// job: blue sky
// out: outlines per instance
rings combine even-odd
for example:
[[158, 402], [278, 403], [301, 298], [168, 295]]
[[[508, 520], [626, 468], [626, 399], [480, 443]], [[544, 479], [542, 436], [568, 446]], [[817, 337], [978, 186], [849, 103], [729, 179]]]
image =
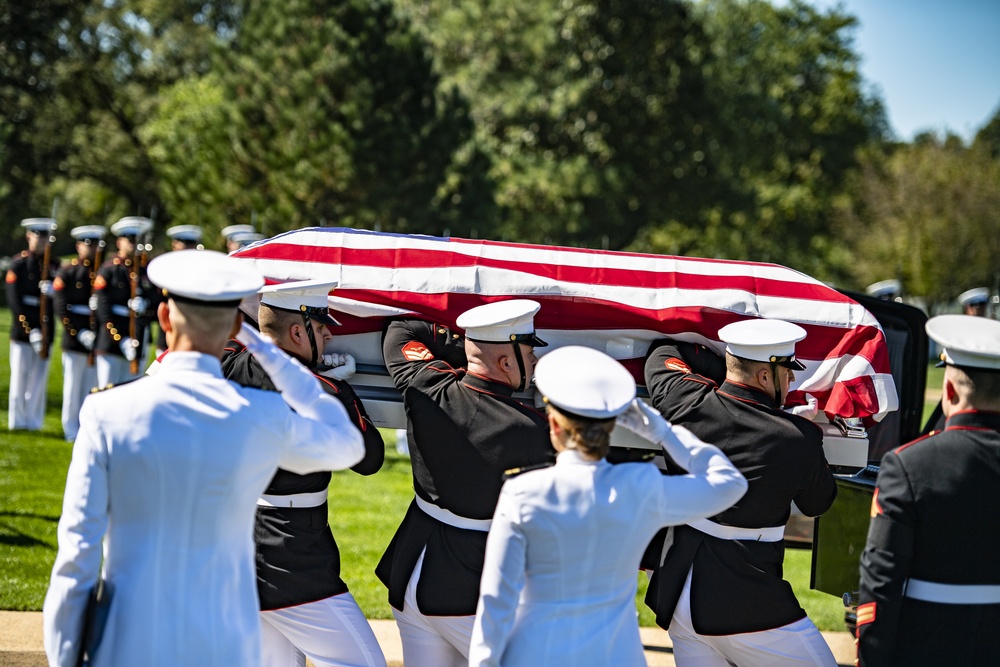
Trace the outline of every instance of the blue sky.
[[866, 81], [880, 92], [891, 125], [899, 139], [909, 141], [917, 133], [928, 129], [942, 134], [947, 129], [969, 141], [1000, 107], [1000, 0], [807, 0], [818, 8], [830, 8], [840, 4], [861, 23], [854, 31], [854, 49], [862, 58], [861, 71]]

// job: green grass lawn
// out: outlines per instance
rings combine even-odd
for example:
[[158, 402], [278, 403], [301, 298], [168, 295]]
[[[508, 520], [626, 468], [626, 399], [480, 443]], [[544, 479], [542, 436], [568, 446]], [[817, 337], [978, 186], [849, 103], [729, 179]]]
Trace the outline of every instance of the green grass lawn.
[[[56, 530], [72, 445], [63, 440], [59, 414], [62, 380], [58, 343], [53, 349], [49, 387], [49, 406], [42, 433], [10, 432], [0, 425], [0, 610], [40, 610], [56, 552]], [[392, 618], [384, 589], [372, 572], [412, 497], [409, 461], [395, 452], [393, 431], [383, 431], [387, 443], [385, 467], [374, 476], [365, 477], [349, 472], [335, 473], [331, 484], [330, 522], [341, 548], [344, 578], [361, 607], [369, 618]], [[810, 551], [793, 549], [786, 552], [785, 572], [805, 610], [822, 630], [843, 630], [843, 607], [839, 598], [809, 590]], [[9, 381], [8, 351], [9, 311], [0, 308], [0, 400], [6, 413]], [[653, 614], [641, 603], [646, 587], [646, 576], [639, 576], [637, 603], [642, 625], [653, 625]], [[933, 369], [927, 384], [940, 386], [940, 369]]]

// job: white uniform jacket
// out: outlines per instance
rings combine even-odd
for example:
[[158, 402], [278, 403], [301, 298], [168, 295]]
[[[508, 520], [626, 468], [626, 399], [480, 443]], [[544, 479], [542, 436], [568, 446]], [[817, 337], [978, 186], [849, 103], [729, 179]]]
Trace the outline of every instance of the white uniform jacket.
[[746, 481], [722, 455], [714, 456], [707, 470], [693, 470], [691, 475], [665, 477], [650, 463], [587, 462], [574, 449], [561, 452], [554, 467], [528, 472], [505, 482], [488, 537], [481, 591], [470, 652], [470, 665], [570, 665], [579, 666], [645, 665], [635, 606], [639, 560], [652, 537], [662, 527], [714, 515], [737, 501], [746, 489]]
[[44, 606], [45, 648], [51, 665], [74, 666], [88, 594], [97, 581], [104, 543], [103, 577], [114, 587], [106, 629], [93, 666], [156, 665], [251, 666], [260, 662], [260, 636], [252, 535], [256, 502], [278, 467], [301, 473], [350, 467], [364, 455], [361, 437], [335, 398], [326, 424], [293, 413], [279, 393], [241, 387], [223, 378], [219, 359], [199, 353], [172, 352], [165, 357], [157, 374], [87, 397], [82, 408], [80, 431], [73, 450], [58, 533], [59, 549]]

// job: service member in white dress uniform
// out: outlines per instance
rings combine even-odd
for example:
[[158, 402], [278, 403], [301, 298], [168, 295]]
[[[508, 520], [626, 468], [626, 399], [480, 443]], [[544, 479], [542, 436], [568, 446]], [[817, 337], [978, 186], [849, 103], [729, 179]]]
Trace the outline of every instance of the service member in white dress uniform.
[[[654, 410], [635, 398], [635, 380], [622, 365], [605, 354], [588, 348], [569, 346], [544, 355], [536, 367], [536, 385], [547, 402], [551, 442], [558, 453], [555, 465], [514, 476], [504, 484], [488, 538], [481, 588], [470, 653], [470, 665], [476, 667], [502, 665], [571, 665], [575, 666], [645, 665], [635, 606], [639, 561], [649, 542], [661, 527], [711, 516], [739, 501], [748, 482], [717, 448], [705, 443], [682, 427], [671, 426]], [[667, 454], [689, 474], [665, 477], [650, 463], [609, 464], [604, 458], [616, 422], [664, 447]]]
[[107, 621], [92, 666], [252, 666], [260, 664], [260, 625], [254, 575], [253, 523], [257, 500], [278, 467], [302, 473], [345, 468], [358, 463], [364, 452], [363, 439], [340, 402], [323, 391], [315, 377], [265, 338], [244, 327], [239, 336], [267, 372], [280, 393], [241, 387], [223, 378], [219, 358], [226, 340], [239, 329], [238, 301], [260, 289], [264, 279], [249, 266], [212, 251], [167, 252], [150, 263], [149, 276], [167, 298], [158, 308], [158, 320], [167, 332], [170, 349], [155, 374], [87, 397], [69, 471], [58, 533], [59, 548], [44, 606], [44, 642], [50, 665], [75, 666], [88, 595], [101, 575], [111, 593]]

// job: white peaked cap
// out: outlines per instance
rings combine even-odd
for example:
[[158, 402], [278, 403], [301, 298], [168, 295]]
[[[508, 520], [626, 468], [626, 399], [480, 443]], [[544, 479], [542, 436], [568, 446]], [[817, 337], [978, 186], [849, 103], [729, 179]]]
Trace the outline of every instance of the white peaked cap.
[[990, 290], [985, 287], [978, 287], [966, 291], [959, 295], [958, 300], [962, 306], [984, 303], [990, 300]]
[[199, 242], [202, 237], [202, 229], [196, 225], [177, 225], [166, 229], [165, 233], [169, 239], [185, 242]]
[[231, 239], [232, 235], [240, 233], [251, 233], [255, 232], [254, 227], [248, 224], [236, 224], [225, 227], [221, 231], [221, 235], [227, 239]]
[[870, 284], [866, 289], [866, 293], [875, 297], [881, 297], [899, 294], [902, 289], [901, 282], [897, 279], [889, 279]]
[[319, 279], [276, 284], [265, 286], [260, 289], [261, 303], [272, 307], [291, 311], [302, 312], [321, 323], [336, 325], [340, 323], [329, 314], [328, 296], [339, 282]]
[[514, 341], [522, 342], [535, 347], [540, 347], [548, 345], [536, 336], [533, 317], [540, 309], [540, 304], [532, 300], [524, 299], [512, 299], [485, 304], [473, 308], [461, 314], [456, 321], [457, 326], [465, 330], [466, 339], [484, 343], [510, 343]]
[[726, 351], [736, 357], [755, 361], [774, 362], [799, 370], [805, 369], [803, 365], [795, 359], [795, 344], [806, 337], [806, 332], [802, 327], [786, 321], [774, 319], [755, 319], [736, 322], [728, 325], [719, 330], [718, 335], [721, 341], [726, 343]]
[[223, 253], [207, 250], [181, 250], [162, 254], [151, 260], [147, 270], [148, 278], [153, 284], [162, 289], [165, 296], [182, 301], [191, 301], [209, 305], [231, 305], [235, 308], [243, 297], [256, 293], [264, 283], [262, 275], [248, 263], [229, 257]]
[[943, 348], [941, 358], [944, 364], [962, 367], [992, 370], [1000, 370], [1000, 322], [987, 318], [965, 315], [941, 315], [926, 321], [925, 328], [928, 336]]
[[57, 224], [55, 220], [51, 218], [28, 218], [21, 221], [21, 227], [26, 229], [26, 231], [39, 232], [48, 232], [50, 233], [56, 230]]
[[590, 348], [579, 346], [567, 346], [552, 351], [542, 356], [535, 369], [534, 377], [536, 386], [550, 405], [570, 415], [592, 419], [610, 419], [625, 411], [636, 396], [636, 385], [633, 377], [623, 365], [606, 354]]
[[262, 239], [265, 238], [263, 234], [251, 231], [245, 231], [243, 232], [235, 232], [228, 236], [227, 239], [232, 242], [241, 244], [241, 247]]
[[73, 238], [80, 241], [85, 240], [89, 240], [102, 239], [108, 230], [100, 225], [86, 225], [72, 228], [70, 234]]
[[152, 221], [148, 218], [136, 216], [131, 216], [122, 218], [111, 226], [111, 231], [113, 235], [117, 237], [132, 236], [141, 236], [149, 232], [153, 225]]

